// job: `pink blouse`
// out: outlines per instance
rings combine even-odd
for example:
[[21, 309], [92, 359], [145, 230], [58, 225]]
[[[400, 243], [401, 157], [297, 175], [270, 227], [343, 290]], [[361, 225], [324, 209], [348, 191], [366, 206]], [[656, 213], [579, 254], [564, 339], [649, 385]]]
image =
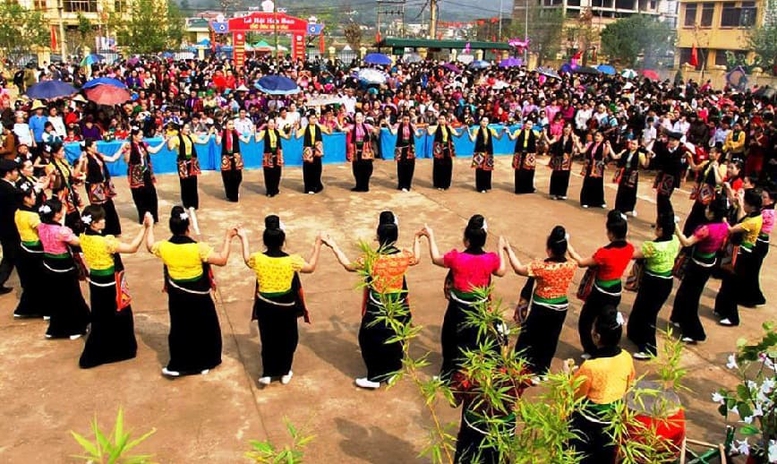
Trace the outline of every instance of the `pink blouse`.
[[695, 230], [694, 235], [699, 240], [697, 243], [696, 248], [698, 252], [706, 254], [715, 253], [721, 249], [728, 235], [729, 228], [727, 223], [713, 223], [700, 226]]
[[763, 220], [761, 231], [762, 234], [770, 235], [774, 227], [775, 221], [775, 209], [762, 209], [762, 222]]
[[65, 226], [41, 223], [38, 227], [37, 231], [45, 253], [52, 254], [63, 254], [68, 253], [67, 242], [73, 239], [75, 236], [72, 230]]
[[491, 252], [477, 255], [451, 250], [443, 256], [444, 267], [451, 269], [453, 276], [453, 289], [462, 292], [470, 292], [479, 287], [487, 287], [490, 283], [491, 275], [499, 268], [500, 262], [498, 254]]

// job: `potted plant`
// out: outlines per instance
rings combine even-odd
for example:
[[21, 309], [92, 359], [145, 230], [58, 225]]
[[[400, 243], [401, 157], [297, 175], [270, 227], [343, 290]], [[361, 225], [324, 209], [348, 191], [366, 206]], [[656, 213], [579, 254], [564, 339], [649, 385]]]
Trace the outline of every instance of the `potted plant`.
[[712, 400], [719, 404], [718, 411], [728, 421], [733, 417], [737, 422], [731, 425], [736, 429], [736, 436], [743, 438], [734, 441], [734, 452], [748, 456], [747, 463], [757, 464], [768, 463], [777, 463], [777, 334], [774, 322], [763, 323], [764, 334], [760, 341], [751, 343], [744, 339], [737, 340], [737, 352], [729, 356], [726, 367], [736, 372], [740, 380], [735, 389], [722, 389], [712, 394]]

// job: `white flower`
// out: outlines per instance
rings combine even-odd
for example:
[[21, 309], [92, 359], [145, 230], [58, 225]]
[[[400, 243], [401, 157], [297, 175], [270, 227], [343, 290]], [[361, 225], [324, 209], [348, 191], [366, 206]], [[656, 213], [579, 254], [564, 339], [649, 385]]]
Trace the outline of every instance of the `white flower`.
[[83, 223], [88, 225], [91, 224], [92, 220], [92, 216], [90, 215], [84, 215], [81, 219]]
[[625, 322], [625, 320], [623, 315], [621, 312], [617, 312], [616, 318], [616, 322], [617, 322], [619, 326], [623, 326]]
[[399, 226], [398, 219], [397, 215], [394, 215], [394, 225], [398, 227]]
[[180, 220], [187, 220], [189, 219], [189, 215], [185, 212], [181, 212], [179, 216]]
[[732, 369], [738, 369], [739, 367], [736, 361], [735, 355], [731, 353], [728, 357], [728, 361], [726, 365], [727, 368]]
[[712, 401], [719, 404], [724, 404], [725, 400], [725, 397], [719, 393], [717, 392], [716, 392], [712, 394]]
[[487, 221], [486, 223], [485, 217], [483, 221], [482, 230], [485, 232], [489, 231], [488, 230]]
[[45, 214], [51, 213], [52, 210], [51, 209], [48, 205], [44, 205], [39, 208], [39, 212]]
[[734, 449], [741, 454], [745, 455], [749, 455], [750, 447], [748, 442], [746, 438], [745, 440], [735, 440]]
[[753, 413], [752, 417], [763, 417], [764, 413], [763, 412], [762, 406], [760, 403], [756, 403], [756, 406], [754, 410], [753, 409]]
[[746, 383], [747, 388], [751, 390], [755, 390], [758, 388], [758, 384], [755, 381], [751, 380], [747, 380]]
[[285, 232], [285, 225], [282, 220], [279, 219], [278, 226], [278, 227], [280, 230]]
[[777, 387], [777, 382], [772, 378], [766, 378], [761, 386], [761, 392], [765, 394], [771, 393], [775, 388], [776, 385]]
[[736, 406], [735, 406], [731, 408], [730, 407], [729, 412], [730, 412], [734, 414], [739, 415], [738, 407]]
[[743, 422], [747, 424], [752, 424], [753, 420], [753, 416], [748, 416], [743, 418]]
[[777, 441], [773, 440], [769, 440], [768, 449], [768, 459], [770, 463], [774, 463], [777, 462]]

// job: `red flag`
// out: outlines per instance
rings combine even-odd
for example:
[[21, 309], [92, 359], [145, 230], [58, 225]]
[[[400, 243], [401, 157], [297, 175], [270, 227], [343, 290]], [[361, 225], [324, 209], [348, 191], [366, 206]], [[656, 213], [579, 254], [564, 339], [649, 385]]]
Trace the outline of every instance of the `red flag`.
[[50, 46], [51, 50], [56, 50], [58, 47], [56, 32], [55, 28], [54, 26], [50, 26]]
[[573, 56], [572, 59], [575, 60], [580, 60], [582, 57], [583, 50], [582, 52], [582, 50], [578, 50]]
[[696, 47], [694, 43], [692, 48], [689, 63], [691, 66], [696, 67], [698, 66], [698, 52]]

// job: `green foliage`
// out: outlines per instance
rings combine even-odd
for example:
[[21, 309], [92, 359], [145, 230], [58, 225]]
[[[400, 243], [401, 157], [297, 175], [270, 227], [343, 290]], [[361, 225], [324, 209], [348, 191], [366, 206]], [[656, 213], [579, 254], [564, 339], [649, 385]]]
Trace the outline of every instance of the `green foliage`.
[[50, 39], [49, 25], [44, 20], [42, 12], [28, 9], [21, 6], [16, 2], [4, 1], [0, 3], [0, 49], [5, 56], [14, 58], [22, 54], [28, 53], [36, 46], [48, 46]]
[[667, 52], [674, 48], [676, 34], [670, 24], [646, 15], [635, 15], [627, 18], [620, 19], [606, 26], [601, 34], [601, 40], [603, 53], [609, 56], [612, 61], [626, 67], [635, 67], [641, 55], [644, 67], [655, 67], [667, 60]]
[[94, 442], [77, 433], [70, 431], [73, 437], [82, 448], [85, 454], [73, 457], [91, 464], [142, 464], [150, 462], [150, 455], [129, 455], [130, 451], [155, 433], [155, 428], [148, 432], [139, 438], [132, 440], [130, 433], [125, 431], [123, 414], [123, 410], [119, 408], [113, 429], [107, 435], [100, 429], [96, 418], [92, 421], [91, 428], [94, 435]]
[[362, 32], [361, 28], [359, 24], [354, 22], [350, 22], [345, 26], [343, 31], [345, 39], [348, 44], [354, 51], [358, 51], [361, 46], [362, 38]]
[[525, 10], [515, 10], [521, 12], [520, 17], [516, 17], [509, 28], [503, 32], [503, 37], [522, 39], [527, 36], [530, 40], [529, 51], [537, 56], [539, 65], [548, 60], [554, 59], [561, 49], [564, 20], [562, 9], [558, 8], [549, 9], [543, 8], [536, 4], [531, 4], [528, 13], [528, 30], [526, 26], [527, 21], [523, 14]]
[[303, 463], [304, 453], [304, 448], [316, 437], [313, 435], [305, 435], [301, 432], [285, 417], [284, 421], [288, 432], [293, 442], [281, 449], [276, 448], [270, 441], [262, 441], [254, 440], [250, 442], [252, 450], [246, 453], [246, 457], [256, 463], [267, 464], [299, 464]]
[[767, 0], [764, 10], [765, 12], [764, 23], [756, 27], [750, 28], [747, 37], [749, 48], [755, 51], [756, 56], [767, 70], [773, 74], [777, 74], [777, 0]]
[[132, 53], [145, 54], [157, 53], [170, 49], [177, 49], [182, 42], [184, 31], [184, 19], [178, 7], [172, 1], [162, 2], [154, 0], [137, 0], [132, 3], [128, 21], [117, 17], [113, 21], [113, 29], [116, 30], [120, 45], [128, 47]]

